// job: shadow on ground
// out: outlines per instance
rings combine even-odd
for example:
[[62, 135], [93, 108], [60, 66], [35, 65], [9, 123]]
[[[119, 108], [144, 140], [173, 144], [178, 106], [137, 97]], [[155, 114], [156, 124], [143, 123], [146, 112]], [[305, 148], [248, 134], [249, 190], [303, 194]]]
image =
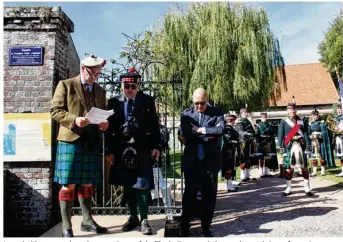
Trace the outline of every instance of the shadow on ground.
[[[281, 195], [285, 188], [285, 180], [275, 177], [260, 179], [254, 181], [250, 181], [239, 186], [239, 191], [235, 193], [228, 193], [222, 190], [218, 191], [216, 209], [213, 221], [212, 228], [216, 236], [242, 235], [262, 233], [270, 233], [271, 229], [260, 229], [261, 225], [272, 222], [281, 222], [307, 216], [322, 216], [337, 209], [334, 203], [336, 199], [329, 196], [343, 189], [339, 187], [343, 184], [338, 184], [322, 187], [315, 187], [313, 190], [315, 196], [309, 197], [304, 193], [302, 178], [295, 178], [292, 182], [292, 195], [285, 197]], [[202, 236], [200, 225], [200, 220], [195, 220], [192, 225], [191, 234], [195, 237]], [[330, 207], [326, 206], [318, 206], [322, 204], [330, 204]], [[293, 236], [301, 236], [296, 234]]]

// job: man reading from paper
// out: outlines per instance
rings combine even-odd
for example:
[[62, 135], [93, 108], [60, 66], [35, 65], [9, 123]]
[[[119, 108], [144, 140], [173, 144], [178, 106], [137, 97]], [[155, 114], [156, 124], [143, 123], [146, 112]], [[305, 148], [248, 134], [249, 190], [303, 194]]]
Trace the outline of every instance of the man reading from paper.
[[71, 211], [74, 203], [75, 195], [75, 189], [77, 184], [78, 195], [83, 217], [80, 230], [99, 233], [106, 233], [107, 229], [98, 225], [93, 219], [91, 210], [93, 193], [94, 193], [93, 185], [99, 184], [102, 180], [101, 159], [101, 141], [100, 130], [105, 131], [108, 127], [109, 123], [105, 120], [98, 124], [89, 124], [89, 122], [85, 117], [88, 112], [94, 107], [105, 109], [106, 105], [106, 100], [105, 91], [100, 85], [95, 82], [102, 69], [106, 62], [104, 59], [92, 55], [81, 61], [81, 75], [71, 79], [60, 81], [57, 86], [52, 102], [51, 112], [51, 117], [60, 124], [57, 140], [58, 140], [54, 181], [62, 186], [59, 193], [59, 197], [62, 220], [62, 237], [74, 237], [71, 222]]

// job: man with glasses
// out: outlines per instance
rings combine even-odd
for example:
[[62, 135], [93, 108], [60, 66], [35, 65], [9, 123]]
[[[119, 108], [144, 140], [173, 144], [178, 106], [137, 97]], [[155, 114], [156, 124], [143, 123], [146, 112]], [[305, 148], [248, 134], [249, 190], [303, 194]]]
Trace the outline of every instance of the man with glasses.
[[80, 205], [82, 209], [83, 220], [81, 224], [81, 231], [92, 231], [98, 233], [106, 233], [107, 229], [98, 225], [93, 219], [91, 209], [94, 190], [93, 186], [101, 183], [102, 179], [101, 160], [101, 140], [100, 131], [105, 131], [108, 127], [108, 120], [98, 124], [89, 124], [89, 122], [85, 117], [92, 107], [106, 109], [106, 94], [103, 88], [99, 84], [95, 82], [102, 69], [106, 62], [104, 59], [92, 55], [81, 61], [81, 73], [77, 77], [59, 82], [55, 91], [52, 102], [51, 113], [51, 117], [60, 124], [59, 128], [54, 181], [62, 186], [59, 193], [59, 197], [62, 220], [62, 237], [74, 237], [71, 222], [71, 212], [75, 198], [75, 187], [78, 186], [78, 194]]
[[184, 110], [181, 114], [181, 132], [185, 139], [184, 157], [182, 167], [185, 177], [185, 190], [182, 201], [182, 207], [181, 230], [179, 236], [186, 237], [189, 235], [190, 223], [194, 215], [195, 206], [197, 197], [198, 188], [200, 187], [201, 195], [201, 223], [202, 231], [205, 237], [213, 237], [214, 235], [210, 228], [214, 212], [216, 202], [218, 175], [221, 163], [221, 155], [219, 139], [222, 136], [225, 125], [223, 114], [220, 109], [208, 105], [208, 96], [206, 91], [202, 88], [197, 88], [193, 94], [193, 102], [194, 106]]
[[[120, 76], [123, 89], [123, 94], [118, 97], [111, 98], [108, 103], [108, 109], [114, 109], [114, 114], [109, 119], [110, 124], [106, 134], [106, 148], [107, 158], [111, 163], [109, 179], [110, 184], [124, 187], [125, 194], [130, 212], [130, 216], [128, 220], [122, 227], [122, 231], [130, 231], [139, 226], [143, 235], [152, 235], [152, 230], [148, 222], [148, 204], [150, 196], [150, 190], [154, 189], [153, 167], [159, 159], [160, 153], [160, 139], [159, 124], [155, 106], [155, 102], [153, 98], [139, 90], [141, 75], [132, 68], [128, 72]], [[137, 204], [139, 208], [140, 221], [138, 217]]]

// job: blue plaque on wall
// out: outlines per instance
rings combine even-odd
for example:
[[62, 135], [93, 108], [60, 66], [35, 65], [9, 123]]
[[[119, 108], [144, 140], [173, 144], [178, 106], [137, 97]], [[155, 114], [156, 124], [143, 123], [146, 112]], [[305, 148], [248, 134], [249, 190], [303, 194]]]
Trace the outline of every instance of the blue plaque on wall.
[[21, 46], [18, 46], [14, 47], [10, 47], [9, 52], [9, 65], [12, 66], [34, 66], [43, 65], [43, 47], [35, 47]]

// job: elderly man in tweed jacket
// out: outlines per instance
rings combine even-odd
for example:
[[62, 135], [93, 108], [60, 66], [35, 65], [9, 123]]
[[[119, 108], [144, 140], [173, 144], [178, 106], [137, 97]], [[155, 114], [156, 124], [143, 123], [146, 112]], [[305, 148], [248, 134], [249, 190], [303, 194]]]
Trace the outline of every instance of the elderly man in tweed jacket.
[[105, 131], [108, 127], [108, 122], [107, 120], [99, 124], [89, 124], [89, 122], [85, 117], [92, 107], [106, 109], [106, 100], [105, 91], [95, 81], [106, 61], [103, 59], [92, 55], [81, 61], [81, 73], [77, 77], [59, 82], [53, 97], [51, 111], [51, 117], [60, 124], [57, 140], [58, 140], [54, 181], [62, 186], [59, 193], [59, 197], [62, 219], [62, 237], [74, 237], [71, 222], [71, 211], [75, 198], [75, 187], [78, 186], [78, 194], [80, 205], [82, 209], [83, 220], [81, 226], [81, 231], [92, 231], [98, 233], [106, 233], [107, 229], [98, 225], [93, 219], [91, 215], [92, 196], [94, 192], [93, 185], [100, 183], [102, 175], [101, 170], [101, 144], [100, 131]]

